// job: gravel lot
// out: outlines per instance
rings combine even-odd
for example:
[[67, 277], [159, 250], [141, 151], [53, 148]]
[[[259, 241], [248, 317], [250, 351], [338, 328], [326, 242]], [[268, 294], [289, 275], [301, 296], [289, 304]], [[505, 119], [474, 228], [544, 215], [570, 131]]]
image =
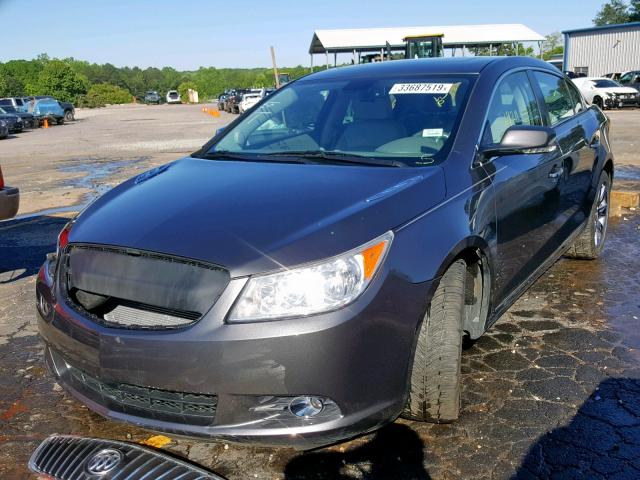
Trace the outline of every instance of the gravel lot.
[[[560, 260], [502, 318], [491, 331], [463, 353], [463, 412], [459, 422], [449, 425], [432, 425], [400, 420], [371, 435], [310, 453], [172, 438], [163, 448], [213, 469], [231, 479], [426, 479], [581, 478], [640, 479], [640, 291], [640, 215], [627, 210], [621, 218], [613, 219], [603, 259], [593, 262]], [[42, 439], [55, 432], [137, 441], [147, 440], [154, 433], [100, 418], [63, 392], [45, 371], [34, 316], [34, 277], [46, 253], [55, 249], [56, 236], [70, 214], [91, 198], [126, 178], [197, 149], [221, 126], [236, 118], [223, 113], [218, 119], [202, 112], [200, 106], [126, 106], [78, 112], [76, 123], [28, 132], [0, 141], [0, 160], [7, 183], [21, 188], [21, 218], [0, 223], [0, 479], [31, 478], [25, 467], [29, 455]], [[637, 186], [640, 181], [639, 128], [640, 110], [610, 112], [614, 149], [620, 172], [619, 179]]]

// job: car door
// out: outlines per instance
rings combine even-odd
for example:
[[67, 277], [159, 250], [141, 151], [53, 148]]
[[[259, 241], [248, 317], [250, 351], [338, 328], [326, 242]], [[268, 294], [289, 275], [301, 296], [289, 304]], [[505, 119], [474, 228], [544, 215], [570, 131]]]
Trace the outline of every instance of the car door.
[[555, 130], [559, 153], [559, 166], [556, 178], [549, 178], [555, 185], [555, 189], [558, 199], [554, 238], [548, 245], [544, 254], [550, 255], [585, 221], [585, 202], [590, 184], [595, 156], [592, 146], [597, 140], [593, 130], [594, 124], [589, 121], [582, 102], [576, 97], [577, 92], [572, 93], [571, 87], [562, 76], [550, 72], [532, 71], [533, 84], [542, 105], [545, 122]]
[[594, 108], [589, 109], [576, 86], [570, 81], [566, 80], [569, 92], [572, 97], [577, 125], [574, 125], [575, 147], [577, 152], [571, 152], [578, 163], [573, 165], [573, 169], [567, 172], [566, 182], [563, 186], [566, 190], [562, 195], [565, 202], [572, 204], [573, 214], [564, 230], [572, 231], [581, 226], [589, 215], [591, 208], [591, 201], [589, 195], [597, 159], [597, 154], [600, 143], [600, 135], [601, 117]]
[[[545, 259], [546, 247], [554, 236], [558, 211], [557, 176], [562, 170], [560, 156], [557, 150], [552, 152], [507, 155], [486, 159], [483, 166], [492, 177], [496, 211], [497, 259], [494, 275], [494, 295], [504, 301], [512, 293], [528, 278]], [[482, 147], [499, 143], [507, 129], [514, 125], [543, 125], [542, 111], [526, 71], [517, 71], [503, 78], [496, 87], [488, 109], [482, 140]]]

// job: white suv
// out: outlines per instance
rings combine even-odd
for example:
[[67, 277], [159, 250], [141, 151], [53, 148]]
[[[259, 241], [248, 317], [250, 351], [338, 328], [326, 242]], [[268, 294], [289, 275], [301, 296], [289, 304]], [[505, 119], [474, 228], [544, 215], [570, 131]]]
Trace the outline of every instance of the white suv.
[[176, 90], [169, 90], [166, 95], [166, 102], [169, 104], [180, 104], [181, 100], [179, 92]]

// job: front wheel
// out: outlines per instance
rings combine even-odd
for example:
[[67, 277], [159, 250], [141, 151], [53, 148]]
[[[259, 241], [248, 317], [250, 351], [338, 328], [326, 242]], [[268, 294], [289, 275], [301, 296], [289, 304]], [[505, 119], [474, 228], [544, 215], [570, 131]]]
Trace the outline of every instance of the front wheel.
[[463, 321], [465, 297], [466, 262], [459, 260], [451, 265], [441, 279], [425, 315], [419, 331], [411, 373], [409, 397], [402, 416], [409, 419], [439, 423], [448, 423], [458, 419], [460, 407], [461, 377], [460, 369], [463, 334]]
[[589, 217], [585, 228], [567, 252], [565, 256], [578, 259], [595, 259], [600, 255], [604, 247], [607, 232], [610, 197], [611, 178], [607, 172], [603, 171], [600, 176], [596, 193]]
[[68, 122], [70, 122], [74, 120], [74, 116], [72, 112], [69, 110], [70, 111], [66, 111], [64, 115], [64, 120]]

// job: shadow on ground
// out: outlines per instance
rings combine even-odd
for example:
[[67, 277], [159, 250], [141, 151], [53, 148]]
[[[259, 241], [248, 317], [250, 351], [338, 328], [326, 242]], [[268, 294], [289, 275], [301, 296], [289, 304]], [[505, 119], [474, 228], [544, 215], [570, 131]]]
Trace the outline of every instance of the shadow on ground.
[[[557, 428], [542, 436], [532, 445], [513, 478], [519, 480], [537, 480], [553, 478], [570, 480], [587, 479], [640, 479], [640, 379], [622, 378], [610, 378], [602, 381], [567, 425]], [[371, 441], [343, 453], [334, 451], [309, 453], [298, 456], [289, 462], [285, 468], [285, 480], [316, 479], [334, 479], [341, 480], [364, 479], [370, 480], [407, 479], [423, 480], [431, 478], [427, 471], [429, 466], [425, 456], [430, 448], [409, 425], [393, 423], [377, 432]]]
[[57, 238], [60, 231], [68, 221], [69, 218], [48, 216], [38, 216], [23, 219], [0, 222], [0, 285], [9, 283], [37, 274], [39, 269], [43, 262], [47, 253], [55, 251]]
[[581, 407], [568, 425], [555, 429], [543, 436], [531, 447], [515, 477], [519, 480], [556, 478], [563, 479], [640, 479], [640, 379], [620, 378], [611, 378], [601, 382], [599, 386]]
[[418, 434], [406, 425], [395, 423], [383, 428], [376, 433], [372, 440], [365, 444], [343, 453], [330, 451], [309, 453], [295, 458], [287, 464], [284, 471], [286, 480], [298, 480], [327, 479], [344, 480], [360, 478], [381, 480], [386, 479], [405, 479], [426, 480], [431, 478], [425, 469], [424, 462], [424, 445]]

